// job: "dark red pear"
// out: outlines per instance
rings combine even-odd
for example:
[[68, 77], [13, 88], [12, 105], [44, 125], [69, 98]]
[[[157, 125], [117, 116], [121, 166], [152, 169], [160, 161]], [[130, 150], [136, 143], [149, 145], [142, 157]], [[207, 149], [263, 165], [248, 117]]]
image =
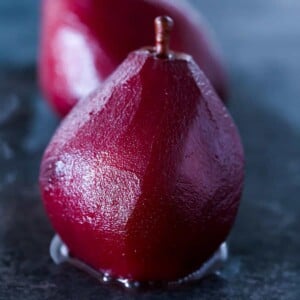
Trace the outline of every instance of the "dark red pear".
[[204, 74], [189, 55], [176, 53], [169, 50], [169, 35], [172, 23], [168, 17], [161, 17], [156, 20], [156, 47], [142, 49], [131, 53], [99, 90], [77, 105], [64, 120], [53, 137], [43, 157], [40, 174], [40, 186], [45, 207], [54, 228], [69, 248], [72, 255], [96, 269], [117, 277], [141, 281], [158, 280], [168, 281], [180, 278], [198, 269], [217, 249], [226, 238], [233, 224], [239, 205], [243, 182], [244, 156], [239, 135], [231, 117]]
[[54, 109], [61, 115], [66, 115], [78, 100], [86, 96], [99, 86], [117, 67], [127, 56], [130, 52], [146, 45], [151, 45], [153, 41], [152, 21], [155, 17], [161, 15], [170, 15], [176, 22], [171, 45], [174, 50], [181, 51], [191, 54], [209, 78], [222, 99], [226, 99], [227, 89], [226, 77], [217, 47], [212, 40], [207, 27], [194, 10], [183, 1], [165, 0], [78, 0], [43, 0], [41, 40], [39, 67], [39, 74], [41, 86], [46, 98]]

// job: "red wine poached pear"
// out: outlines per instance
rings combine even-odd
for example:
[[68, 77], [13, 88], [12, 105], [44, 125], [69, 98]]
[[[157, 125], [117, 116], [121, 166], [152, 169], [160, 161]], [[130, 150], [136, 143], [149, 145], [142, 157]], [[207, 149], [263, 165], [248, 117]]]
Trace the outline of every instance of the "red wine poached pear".
[[43, 0], [42, 15], [42, 23], [39, 66], [39, 74], [42, 90], [50, 105], [62, 116], [67, 114], [77, 101], [94, 91], [118, 66], [127, 56], [130, 52], [146, 45], [151, 45], [153, 38], [152, 22], [155, 17], [161, 15], [170, 15], [176, 22], [171, 43], [172, 49], [191, 54], [210, 80], [222, 99], [226, 99], [227, 89], [226, 78], [223, 66], [219, 56], [217, 47], [211, 38], [209, 31], [192, 8], [187, 5], [183, 5], [183, 0], [178, 1], [170, 0], [96, 0]]
[[243, 184], [244, 156], [239, 134], [230, 115], [208, 80], [190, 55], [171, 51], [169, 46], [172, 21], [169, 17], [159, 17], [155, 19], [156, 37], [156, 46], [133, 51], [100, 88], [86, 99], [79, 102], [61, 124], [44, 153], [40, 171], [40, 184], [42, 196], [47, 213], [54, 228], [74, 256], [97, 270], [114, 277], [140, 281], [171, 281], [186, 276], [199, 268], [218, 248], [226, 238], [233, 224], [238, 208]]

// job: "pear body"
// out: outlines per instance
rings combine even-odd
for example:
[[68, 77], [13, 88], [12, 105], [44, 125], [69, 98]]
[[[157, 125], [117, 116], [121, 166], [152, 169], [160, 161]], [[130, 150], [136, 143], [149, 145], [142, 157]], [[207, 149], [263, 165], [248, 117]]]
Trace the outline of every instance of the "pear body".
[[169, 281], [182, 277], [198, 269], [214, 252], [226, 238], [233, 224], [237, 212], [242, 189], [244, 164], [243, 151], [237, 130], [225, 107], [202, 72], [191, 57], [186, 56], [182, 59], [159, 59], [145, 49], [131, 53], [128, 57], [99, 90], [77, 105], [63, 121], [46, 149], [41, 166], [40, 181], [42, 196], [46, 209], [54, 228], [70, 249], [71, 254], [97, 269], [108, 273], [112, 276], [142, 281], [157, 280]]
[[87, 1], [77, 0], [43, 0], [42, 23], [39, 66], [40, 83], [45, 96], [53, 108], [62, 116], [66, 115], [79, 99], [83, 98], [96, 89], [117, 67], [127, 56], [130, 52], [146, 45], [152, 45], [154, 41], [153, 26], [153, 19], [160, 15], [168, 15], [173, 18], [176, 24], [172, 38], [171, 47], [175, 50], [191, 54], [204, 71], [222, 98], [225, 99], [227, 91], [224, 69], [219, 57], [218, 50], [203, 22], [200, 22], [199, 17], [188, 5], [182, 5], [184, 1], [164, 0], [91, 0]]

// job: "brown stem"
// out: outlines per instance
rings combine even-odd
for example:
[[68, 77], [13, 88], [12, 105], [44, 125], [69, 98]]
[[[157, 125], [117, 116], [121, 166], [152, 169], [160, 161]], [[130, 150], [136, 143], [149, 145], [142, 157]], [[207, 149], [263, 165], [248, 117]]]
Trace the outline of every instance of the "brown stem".
[[155, 19], [155, 30], [156, 48], [157, 56], [160, 58], [168, 58], [170, 55], [170, 37], [174, 22], [173, 21], [170, 17], [166, 16], [160, 16]]

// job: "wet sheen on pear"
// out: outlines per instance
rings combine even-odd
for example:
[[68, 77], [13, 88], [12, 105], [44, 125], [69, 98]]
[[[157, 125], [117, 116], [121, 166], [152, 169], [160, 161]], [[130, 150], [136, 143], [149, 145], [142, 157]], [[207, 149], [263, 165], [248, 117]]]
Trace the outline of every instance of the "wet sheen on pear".
[[183, 0], [91, 0], [87, 1], [81, 0], [43, 0], [41, 36], [39, 63], [39, 76], [41, 87], [45, 97], [52, 107], [62, 116], [66, 115], [78, 101], [92, 92], [101, 85], [106, 78], [114, 71], [130, 52], [139, 48], [153, 43], [153, 34], [152, 25], [153, 19], [157, 16], [166, 14], [171, 16], [176, 21], [171, 45], [174, 50], [191, 54], [210, 80], [222, 99], [226, 100], [227, 94], [227, 82], [223, 64], [216, 43], [212, 40], [210, 31], [199, 15]]
[[169, 36], [173, 22], [167, 17], [158, 17], [156, 21], [156, 47], [142, 49], [131, 53], [99, 90], [76, 106], [64, 120], [45, 151], [40, 170], [40, 186], [45, 207], [54, 228], [68, 247], [72, 255], [96, 269], [115, 277], [141, 281], [169, 281], [179, 279], [198, 269], [218, 248], [226, 238], [233, 224], [238, 208], [242, 190], [244, 162], [243, 151], [239, 135], [231, 117], [204, 74], [189, 55], [175, 53], [169, 50]]

